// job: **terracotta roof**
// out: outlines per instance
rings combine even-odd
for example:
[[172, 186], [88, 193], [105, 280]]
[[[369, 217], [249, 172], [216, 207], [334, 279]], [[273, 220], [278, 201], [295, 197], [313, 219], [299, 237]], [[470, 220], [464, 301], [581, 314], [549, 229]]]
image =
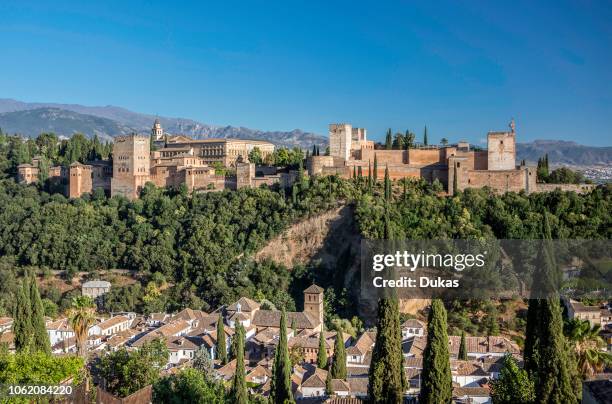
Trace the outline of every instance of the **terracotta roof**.
[[403, 328], [425, 328], [424, 324], [418, 320], [416, 319], [408, 319], [400, 326]]
[[355, 397], [343, 397], [339, 396], [337, 397], [332, 397], [325, 401], [325, 404], [361, 404], [365, 401], [363, 399]]
[[200, 346], [194, 343], [194, 339], [181, 336], [182, 337], [166, 337], [166, 345], [169, 350], [196, 350]]
[[246, 381], [249, 382], [254, 382], [255, 377], [256, 378], [271, 377], [271, 371], [263, 366], [259, 365], [257, 365], [250, 371], [246, 374]]
[[139, 347], [143, 344], [147, 342], [156, 338], [172, 336], [184, 331], [190, 328], [189, 324], [184, 320], [179, 320], [171, 322], [151, 331], [144, 335], [133, 343], [132, 346]]
[[324, 293], [324, 289], [321, 287], [317, 285], [313, 284], [306, 289], [305, 288], [304, 293]]
[[349, 378], [348, 381], [350, 388], [350, 390], [351, 394], [358, 395], [363, 395], [367, 394], [368, 388], [368, 378], [360, 377], [356, 378]]
[[344, 380], [340, 379], [332, 379], [331, 383], [332, 387], [332, 390], [337, 393], [338, 392], [344, 392], [344, 391], [348, 392], [350, 391], [350, 387], [349, 383]]
[[570, 303], [572, 307], [575, 312], [599, 312], [601, 307], [597, 306], [589, 306], [585, 305], [582, 303], [574, 300], [570, 300]]
[[346, 351], [347, 355], [363, 355], [372, 349], [375, 342], [375, 333], [365, 332], [358, 338], [354, 345], [350, 346]]
[[474, 361], [451, 360], [451, 372], [457, 375], [462, 376], [488, 376], [488, 373], [484, 371], [478, 362]]
[[181, 311], [175, 315], [174, 314], [173, 319], [182, 319], [186, 321], [200, 320], [208, 316], [208, 313], [199, 310], [195, 310], [188, 308], [186, 308]]
[[[480, 354], [495, 353], [520, 353], [520, 349], [516, 343], [504, 337], [496, 336], [491, 336], [487, 337], [466, 337], [466, 347], [468, 353], [476, 353]], [[449, 336], [449, 349], [450, 353], [456, 355], [458, 354], [461, 338], [460, 336]]]
[[10, 324], [12, 324], [13, 320], [11, 317], [0, 317], [0, 326], [6, 326]]
[[122, 323], [130, 321], [128, 317], [126, 316], [115, 316], [98, 324], [98, 326], [101, 330], [105, 330]]
[[47, 322], [46, 327], [47, 330], [66, 331], [73, 332], [73, 331], [69, 323], [67, 318], [62, 318], [53, 321]]
[[241, 297], [240, 299], [231, 305], [226, 309], [229, 311], [237, 311], [237, 306], [239, 303], [241, 307], [241, 311], [248, 312], [250, 312], [256, 310], [260, 308], [260, 304], [257, 302], [253, 300], [246, 297]]
[[[254, 315], [252, 321], [253, 324], [259, 327], [280, 327], [281, 311], [275, 310], [257, 310]], [[295, 320], [295, 324], [298, 329], [308, 328], [309, 329], [313, 329], [319, 325], [318, 320], [313, 319], [303, 312], [287, 312], [287, 327], [291, 327], [292, 322]]]
[[490, 390], [485, 387], [453, 387], [453, 396], [458, 398], [466, 396], [481, 397], [486, 397], [490, 395]]
[[229, 316], [229, 320], [236, 321], [243, 321], [251, 318], [250, 317], [248, 314], [247, 314], [243, 312], [236, 312]]
[[314, 373], [305, 379], [301, 384], [302, 387], [321, 388], [325, 388], [326, 384], [325, 382], [327, 377], [327, 371], [322, 369], [316, 369]]

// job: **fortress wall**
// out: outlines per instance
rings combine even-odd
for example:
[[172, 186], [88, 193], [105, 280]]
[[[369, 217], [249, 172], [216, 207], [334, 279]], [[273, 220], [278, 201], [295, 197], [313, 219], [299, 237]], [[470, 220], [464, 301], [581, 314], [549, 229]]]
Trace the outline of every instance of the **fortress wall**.
[[447, 157], [445, 149], [410, 149], [408, 152], [408, 163], [415, 165], [425, 165], [445, 163]]
[[375, 157], [376, 156], [379, 167], [383, 166], [383, 168], [385, 164], [408, 164], [408, 154], [406, 150], [383, 150], [365, 149], [361, 149], [361, 160], [364, 160], [367, 165], [368, 160], [373, 164]]
[[527, 170], [521, 169], [523, 170], [506, 170], [496, 171], [474, 170], [467, 170], [467, 182], [463, 181], [459, 186], [460, 189], [464, 188], [479, 188], [487, 186], [497, 192], [518, 192], [527, 188]]
[[311, 156], [307, 162], [307, 168], [309, 175], [322, 174], [324, 167], [332, 167], [335, 165], [333, 156]]
[[535, 192], [551, 192], [558, 189], [562, 191], [573, 191], [577, 193], [587, 193], [591, 191], [596, 188], [596, 184], [557, 184], [541, 183], [537, 183], [535, 187]]

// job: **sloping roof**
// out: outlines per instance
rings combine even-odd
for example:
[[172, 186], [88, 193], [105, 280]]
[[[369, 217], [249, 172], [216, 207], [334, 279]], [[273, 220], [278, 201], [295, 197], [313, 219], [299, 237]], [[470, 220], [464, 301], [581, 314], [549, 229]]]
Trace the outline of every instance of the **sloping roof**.
[[122, 323], [130, 321], [128, 317], [126, 316], [120, 315], [122, 316], [116, 316], [106, 320], [97, 325], [99, 326], [101, 330], [105, 330]]
[[227, 308], [228, 311], [236, 311], [238, 310], [237, 305], [240, 304], [240, 307], [241, 311], [246, 312], [250, 312], [256, 310], [260, 308], [260, 304], [257, 302], [253, 300], [246, 297], [241, 297], [241, 298]]
[[173, 316], [173, 319], [182, 319], [186, 321], [190, 321], [202, 319], [208, 316], [208, 313], [205, 312], [200, 310], [195, 310], [188, 308], [184, 309]]
[[[252, 323], [259, 327], [280, 327], [281, 311], [275, 310], [257, 310], [253, 317]], [[287, 312], [287, 327], [291, 327], [292, 322], [295, 321], [296, 328], [307, 328], [312, 329], [319, 325], [318, 322], [313, 319], [305, 313], [301, 312]]]
[[[520, 353], [520, 349], [516, 343], [508, 338], [497, 336], [491, 336], [487, 337], [466, 337], [466, 347], [468, 353], [476, 353], [480, 354], [495, 353]], [[458, 354], [461, 338], [460, 336], [449, 336], [449, 350], [451, 354]]]
[[425, 328], [423, 323], [416, 319], [408, 319], [400, 326], [403, 328]]
[[327, 377], [327, 371], [322, 369], [316, 369], [315, 372], [304, 380], [301, 385], [302, 387], [319, 388], [325, 388], [325, 381]]
[[349, 383], [344, 380], [340, 379], [332, 379], [331, 383], [333, 392], [344, 392], [344, 391], [348, 392], [350, 391], [350, 387]]
[[156, 338], [163, 338], [175, 335], [181, 332], [190, 328], [189, 324], [185, 320], [179, 319], [181, 320], [173, 321], [153, 330], [144, 335], [133, 343], [132, 346], [139, 347], [145, 343]]
[[365, 332], [358, 339], [355, 344], [346, 349], [346, 353], [349, 355], [363, 355], [371, 349], [374, 344], [375, 340], [375, 336], [373, 336], [373, 333]]
[[490, 394], [490, 390], [485, 387], [453, 387], [453, 396], [458, 398], [466, 396], [477, 397], [488, 397]]
[[324, 289], [321, 287], [315, 284], [313, 284], [303, 291], [305, 292], [303, 293], [324, 293]]

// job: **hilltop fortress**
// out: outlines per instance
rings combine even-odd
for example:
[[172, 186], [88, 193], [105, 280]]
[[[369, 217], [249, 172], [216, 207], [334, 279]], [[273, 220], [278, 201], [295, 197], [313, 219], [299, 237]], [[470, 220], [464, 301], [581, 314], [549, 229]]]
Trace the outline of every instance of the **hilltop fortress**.
[[[58, 166], [50, 167], [47, 178], [65, 192], [68, 197], [75, 198], [99, 188], [112, 196], [121, 195], [130, 199], [136, 199], [148, 181], [159, 187], [186, 187], [188, 192], [256, 187], [265, 184], [278, 184], [283, 187], [290, 187], [298, 176], [297, 171], [264, 166], [258, 167], [247, 158], [256, 147], [263, 159], [274, 153], [274, 144], [265, 141], [238, 139], [213, 139], [195, 140], [185, 136], [165, 134], [159, 120], [155, 120], [150, 135], [131, 135], [114, 137], [113, 160], [92, 161], [86, 164], [75, 162], [68, 167]], [[516, 163], [516, 134], [513, 120], [508, 131], [489, 132], [487, 136], [488, 150], [473, 149], [466, 141], [452, 145], [434, 146], [417, 145], [404, 150], [376, 149], [373, 141], [367, 140], [367, 130], [344, 123], [329, 125], [329, 155], [310, 156], [306, 162], [309, 175], [338, 175], [345, 178], [351, 178], [358, 174], [365, 176], [374, 175], [380, 180], [388, 168], [391, 180], [406, 178], [421, 178], [430, 182], [439, 181], [449, 195], [467, 188], [489, 187], [497, 192], [519, 191], [534, 192], [560, 189], [585, 192], [594, 186], [583, 184], [542, 184], [536, 182], [536, 167]], [[41, 168], [40, 159], [34, 158], [31, 164], [18, 165], [18, 181], [24, 183], [38, 182]], [[217, 170], [234, 169], [236, 175], [225, 175]]]
[[349, 179], [357, 173], [364, 176], [375, 175], [379, 180], [383, 178], [385, 169], [389, 169], [389, 175], [392, 180], [407, 178], [421, 178], [431, 182], [437, 180], [441, 182], [448, 194], [453, 194], [455, 189], [478, 188], [487, 186], [497, 192], [521, 191], [530, 192], [545, 191], [560, 188], [582, 192], [592, 187], [588, 185], [560, 184], [541, 184], [536, 182], [536, 166], [516, 165], [516, 134], [514, 120], [507, 131], [487, 133], [487, 150], [474, 149], [466, 142], [459, 142], [453, 145], [435, 146], [420, 145], [403, 150], [376, 149], [374, 143], [366, 139], [367, 131], [362, 128], [353, 128], [351, 124], [343, 123], [329, 125], [330, 152], [328, 156], [314, 156], [309, 159], [308, 168], [309, 175], [331, 175], [336, 174]]

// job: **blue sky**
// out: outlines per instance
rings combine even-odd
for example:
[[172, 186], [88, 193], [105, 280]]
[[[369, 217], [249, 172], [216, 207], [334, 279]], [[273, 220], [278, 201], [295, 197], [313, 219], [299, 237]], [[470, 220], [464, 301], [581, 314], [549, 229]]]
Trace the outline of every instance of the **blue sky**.
[[431, 142], [446, 136], [451, 142], [462, 138], [479, 143], [488, 131], [504, 129], [512, 116], [516, 119], [519, 141], [538, 139], [564, 139], [592, 145], [612, 145], [612, 4], [608, 1], [515, 1], [423, 2], [391, 1], [182, 1], [29, 2], [8, 0], [0, 3], [0, 97], [32, 101], [122, 106], [139, 112], [190, 118], [213, 124], [228, 124], [268, 130], [302, 129], [326, 135], [328, 122], [348, 122], [367, 128], [371, 137], [381, 140], [387, 127], [395, 131], [409, 128], [421, 138], [424, 124], [428, 126]]

